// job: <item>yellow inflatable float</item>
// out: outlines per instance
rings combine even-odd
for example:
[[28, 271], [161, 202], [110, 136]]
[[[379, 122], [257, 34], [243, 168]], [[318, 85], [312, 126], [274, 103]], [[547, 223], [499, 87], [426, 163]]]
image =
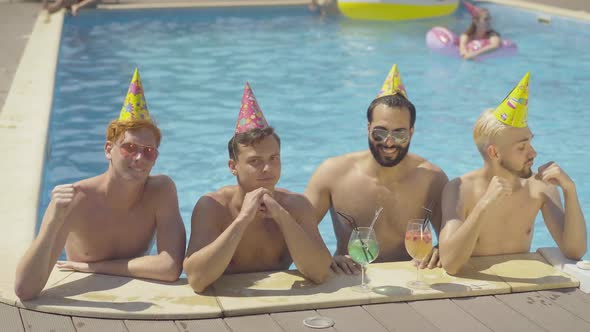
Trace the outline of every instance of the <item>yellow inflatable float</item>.
[[460, 0], [338, 0], [338, 6], [342, 14], [353, 19], [378, 20], [403, 20], [420, 19], [432, 17], [449, 15], [457, 9]]

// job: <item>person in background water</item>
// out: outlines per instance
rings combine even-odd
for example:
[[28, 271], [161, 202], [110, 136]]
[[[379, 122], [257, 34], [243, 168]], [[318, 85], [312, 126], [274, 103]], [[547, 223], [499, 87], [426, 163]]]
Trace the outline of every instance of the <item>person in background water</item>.
[[[472, 17], [472, 22], [466, 31], [461, 34], [459, 42], [459, 52], [462, 57], [467, 60], [473, 59], [482, 54], [498, 49], [501, 45], [501, 38], [499, 34], [491, 28], [491, 23], [492, 17], [487, 9], [477, 7], [466, 1], [463, 2]], [[474, 41], [475, 40], [481, 40], [483, 45], [479, 49], [470, 51], [467, 46], [469, 42]]]
[[96, 5], [99, 0], [57, 0], [53, 3], [49, 4], [48, 0], [43, 0], [43, 8], [47, 10], [50, 15], [64, 8], [70, 10], [72, 15], [75, 16], [77, 15], [79, 9], [86, 7], [92, 6], [96, 6]]
[[[107, 128], [104, 152], [109, 164], [108, 169], [103, 174], [71, 184], [58, 185], [51, 191], [51, 200], [43, 217], [39, 233], [18, 264], [15, 281], [15, 293], [22, 300], [28, 300], [37, 296], [44, 287], [55, 265], [59, 269], [151, 279], [172, 282], [178, 279], [182, 271], [182, 260], [184, 256], [186, 238], [184, 226], [180, 215], [175, 184], [167, 175], [149, 175], [158, 155], [161, 133], [149, 114], [139, 74], [136, 68], [119, 119], [111, 121]], [[147, 255], [154, 235], [157, 241], [157, 255]], [[55, 263], [65, 247], [68, 261]]]
[[[473, 135], [475, 143], [484, 160], [483, 167], [452, 180], [444, 188], [442, 204], [443, 224], [440, 239], [440, 252], [443, 268], [450, 274], [457, 274], [472, 256], [502, 255], [530, 252], [535, 219], [540, 211], [551, 235], [566, 258], [579, 260], [587, 250], [587, 233], [585, 221], [580, 206], [574, 182], [558, 164], [552, 161], [541, 165], [535, 175], [532, 170], [533, 162], [537, 154], [532, 145], [533, 134], [527, 124], [529, 72], [497, 108], [484, 111], [475, 124]], [[563, 208], [558, 186], [564, 193], [565, 209]]]
[[184, 265], [190, 286], [197, 292], [202, 292], [223, 274], [279, 270], [288, 269], [292, 261], [305, 277], [316, 283], [321, 283], [329, 276], [331, 257], [314, 220], [313, 208], [304, 196], [276, 187], [281, 175], [280, 140], [273, 128], [269, 127], [249, 85], [246, 83], [241, 106], [234, 134], [228, 143], [229, 156], [228, 167], [237, 180], [237, 185], [226, 186], [203, 196], [198, 200], [193, 210], [191, 234]]
[[339, 13], [337, 2], [337, 0], [311, 0], [311, 1], [308, 5], [309, 10], [312, 12], [319, 12], [321, 16], [325, 16], [329, 14], [334, 14]]
[[[313, 205], [316, 211], [315, 222], [320, 223], [326, 213], [330, 212], [338, 247], [334, 254], [332, 268], [335, 272], [360, 274], [360, 266], [351, 259], [348, 252], [348, 243], [352, 230], [350, 223], [338, 214], [344, 213], [354, 218], [359, 227], [368, 227], [378, 207], [383, 207], [379, 220], [374, 227], [380, 250], [377, 262], [405, 261], [411, 259], [405, 247], [405, 233], [408, 220], [423, 218], [425, 214], [424, 207], [433, 210], [432, 223], [437, 233], [440, 228], [440, 201], [442, 190], [448, 179], [445, 173], [437, 166], [424, 158], [408, 151], [414, 132], [416, 113], [415, 107], [409, 100], [396, 65], [394, 63], [377, 96], [371, 103], [366, 113], [367, 119], [368, 149], [330, 158], [325, 161], [316, 169], [308, 183], [305, 194]], [[421, 268], [433, 268], [439, 266], [438, 248], [434, 247], [427, 257], [419, 263]]]

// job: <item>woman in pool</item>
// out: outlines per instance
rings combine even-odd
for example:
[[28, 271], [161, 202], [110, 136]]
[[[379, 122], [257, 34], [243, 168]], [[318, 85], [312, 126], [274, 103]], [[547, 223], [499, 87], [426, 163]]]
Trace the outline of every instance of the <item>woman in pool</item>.
[[[460, 55], [467, 60], [473, 59], [482, 54], [490, 52], [497, 49], [501, 46], [501, 39], [499, 34], [491, 28], [491, 15], [487, 9], [477, 7], [464, 0], [465, 6], [472, 16], [472, 20], [471, 24], [465, 32], [460, 36], [459, 47]], [[479, 40], [483, 43], [481, 47], [472, 51], [468, 50], [467, 44], [474, 40]]]

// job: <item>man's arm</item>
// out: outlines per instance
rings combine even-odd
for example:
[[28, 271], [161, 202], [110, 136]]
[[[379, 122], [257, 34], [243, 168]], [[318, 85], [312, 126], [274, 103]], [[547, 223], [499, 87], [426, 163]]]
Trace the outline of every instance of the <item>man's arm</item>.
[[231, 261], [247, 227], [254, 219], [260, 207], [262, 200], [262, 194], [269, 192], [262, 187], [246, 194], [239, 214], [222, 233], [219, 227], [219, 220], [224, 217], [218, 202], [209, 196], [203, 196], [197, 203], [194, 209], [192, 218], [191, 237], [184, 264], [184, 269], [187, 275], [190, 286], [197, 292], [202, 292], [222, 275]]
[[186, 237], [184, 226], [179, 210], [176, 188], [173, 181], [168, 177], [161, 176], [157, 179], [160, 183], [151, 190], [158, 195], [152, 200], [157, 204], [155, 208], [156, 230], [158, 254], [125, 259], [108, 260], [89, 263], [75, 262], [66, 262], [58, 263], [58, 267], [64, 269], [72, 269], [77, 271], [151, 279], [172, 282], [177, 280], [182, 271], [182, 261], [184, 257], [184, 252]]
[[76, 193], [75, 185], [67, 184], [56, 186], [52, 192], [52, 198], [42, 220], [42, 225], [38, 235], [24, 255], [21, 259], [17, 267], [15, 281], [15, 293], [22, 300], [28, 300], [37, 296], [44, 287], [47, 281], [55, 263], [63, 250], [68, 234], [68, 218], [74, 205], [73, 201]]
[[[440, 235], [442, 215], [442, 193], [446, 184], [448, 183], [448, 178], [445, 173], [437, 168], [435, 179], [431, 183], [428, 189], [429, 195], [429, 200], [432, 210], [433, 208], [431, 219], [432, 226], [433, 226], [437, 236], [440, 240]], [[432, 249], [430, 254], [423, 259], [419, 266], [421, 268], [425, 268], [427, 267], [431, 269], [437, 267], [441, 267], [438, 245]]]
[[512, 194], [512, 188], [509, 182], [504, 179], [494, 176], [490, 182], [486, 192], [479, 200], [467, 217], [465, 219], [464, 198], [461, 193], [461, 179], [456, 179], [448, 183], [443, 191], [442, 206], [442, 218], [443, 226], [439, 243], [441, 260], [443, 268], [450, 274], [457, 274], [463, 266], [469, 259], [474, 251], [481, 228], [486, 219], [486, 211], [493, 211], [503, 198]]
[[263, 198], [264, 203], [272, 217], [279, 226], [285, 239], [290, 254], [299, 271], [306, 277], [316, 283], [322, 283], [328, 276], [332, 258], [319, 232], [314, 216], [313, 208], [308, 200], [301, 195], [292, 194], [290, 207], [291, 213], [281, 206], [269, 195], [264, 195]]
[[318, 167], [312, 176], [305, 190], [304, 195], [312, 206], [314, 211], [314, 215], [313, 218], [316, 223], [316, 225], [319, 224], [327, 212], [330, 206], [330, 182], [333, 175], [333, 168], [334, 160], [326, 160]]
[[[553, 184], [547, 186], [545, 193], [544, 202], [541, 209], [544, 220], [550, 233], [564, 255], [568, 258], [578, 260], [584, 255], [587, 249], [587, 231], [584, 217], [580, 207], [575, 184], [560, 168], [557, 164], [551, 162], [540, 167], [537, 177], [546, 182]], [[563, 209], [560, 196], [557, 189], [554, 185], [561, 186], [564, 194], [565, 210]]]

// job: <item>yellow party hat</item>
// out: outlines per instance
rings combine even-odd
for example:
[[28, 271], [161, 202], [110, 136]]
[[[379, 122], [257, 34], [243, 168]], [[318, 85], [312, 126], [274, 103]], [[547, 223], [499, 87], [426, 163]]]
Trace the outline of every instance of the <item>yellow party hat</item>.
[[400, 92], [407, 100], [408, 97], [397, 68], [397, 64], [394, 64], [391, 69], [383, 84], [383, 85], [376, 98], [385, 96], [394, 95]]
[[119, 121], [124, 121], [151, 120], [144, 94], [143, 88], [137, 68], [136, 68], [131, 81], [126, 97], [119, 116]]
[[528, 71], [518, 84], [494, 111], [494, 116], [501, 122], [512, 127], [521, 128], [527, 127], [528, 107], [528, 93], [530, 73]]

